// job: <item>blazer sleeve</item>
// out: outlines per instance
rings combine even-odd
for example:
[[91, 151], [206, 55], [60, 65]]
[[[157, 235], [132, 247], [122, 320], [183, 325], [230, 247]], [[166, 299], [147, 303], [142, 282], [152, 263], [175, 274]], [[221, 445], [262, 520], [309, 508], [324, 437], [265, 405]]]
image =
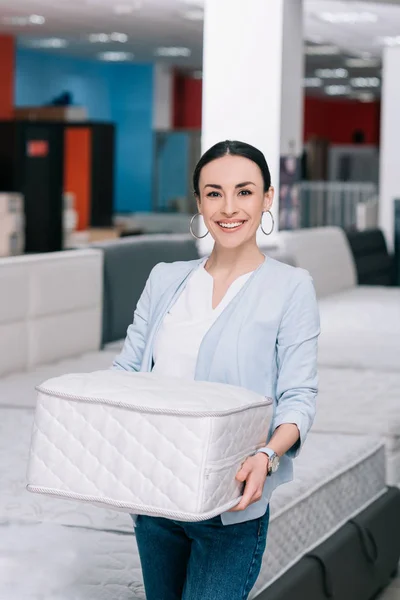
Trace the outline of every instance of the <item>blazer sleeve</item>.
[[316, 399], [318, 388], [317, 361], [317, 344], [320, 331], [320, 319], [316, 295], [312, 279], [308, 272], [300, 271], [301, 277], [288, 301], [283, 315], [278, 333], [277, 344], [277, 367], [278, 371], [276, 397], [277, 401], [277, 406], [273, 423], [273, 430], [284, 423], [292, 423], [298, 427], [300, 434], [299, 440], [287, 453], [292, 459], [298, 454], [312, 425], [316, 410]]
[[127, 333], [122, 351], [114, 360], [111, 369], [114, 370], [139, 371], [141, 366], [142, 360], [147, 338], [152, 291], [152, 287], [157, 269], [157, 265], [152, 270], [137, 304], [134, 314], [133, 322], [128, 328]]

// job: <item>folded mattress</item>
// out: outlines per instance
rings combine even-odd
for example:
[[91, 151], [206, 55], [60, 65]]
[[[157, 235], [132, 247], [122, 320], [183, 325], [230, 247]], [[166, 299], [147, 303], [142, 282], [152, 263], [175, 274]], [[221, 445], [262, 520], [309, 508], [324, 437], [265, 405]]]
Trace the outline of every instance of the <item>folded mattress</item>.
[[386, 461], [387, 483], [397, 485], [400, 481], [400, 373], [367, 370], [362, 371], [350, 369], [319, 368], [319, 384], [318, 409], [312, 431], [324, 433], [355, 435], [368, 435], [379, 437], [384, 441], [386, 450]]
[[116, 511], [110, 508], [98, 508], [86, 503], [55, 498], [49, 496], [29, 493], [26, 489], [27, 479], [27, 468], [29, 457], [31, 436], [34, 419], [34, 410], [22, 408], [14, 409], [0, 408], [0, 525], [10, 522], [14, 524], [23, 523], [48, 523], [101, 530], [132, 532], [132, 520], [129, 514]]
[[185, 521], [201, 521], [222, 513], [236, 505], [242, 496], [243, 486], [234, 478], [243, 461], [265, 443], [272, 416], [272, 401], [251, 391], [224, 384], [181, 380], [176, 378], [160, 377], [150, 373], [136, 373], [109, 370], [85, 374], [71, 374], [50, 380], [39, 386], [28, 473], [28, 491], [78, 500], [133, 513], [160, 516]]
[[[335, 532], [349, 519], [371, 504], [385, 492], [384, 467], [384, 449], [382, 443], [369, 437], [341, 435], [328, 435], [311, 433], [300, 456], [295, 460], [295, 480], [275, 490], [271, 504], [271, 518], [267, 546], [260, 575], [250, 598], [255, 598], [305, 554]], [[75, 598], [82, 600], [144, 600], [144, 595], [137, 547], [134, 535], [93, 530], [82, 527], [65, 528], [55, 524], [20, 524], [3, 527], [0, 539], [0, 563], [7, 559], [15, 568], [10, 593], [3, 596], [10, 600], [16, 599], [33, 600], [40, 596], [47, 599], [45, 592], [50, 588], [59, 600]], [[21, 588], [29, 571], [29, 592]], [[37, 571], [44, 575], [38, 583], [35, 577]]]

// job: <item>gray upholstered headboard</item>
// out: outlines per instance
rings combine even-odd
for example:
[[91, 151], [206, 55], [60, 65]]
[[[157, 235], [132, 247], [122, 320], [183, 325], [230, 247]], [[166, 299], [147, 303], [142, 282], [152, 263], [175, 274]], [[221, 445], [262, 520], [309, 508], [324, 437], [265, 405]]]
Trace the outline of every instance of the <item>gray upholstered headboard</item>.
[[316, 291], [319, 298], [351, 289], [357, 285], [356, 269], [352, 253], [346, 235], [342, 229], [334, 227], [323, 227], [279, 232], [278, 237], [283, 251], [293, 258], [297, 266], [308, 270], [313, 278]]
[[153, 267], [160, 262], [171, 262], [197, 259], [198, 255], [195, 242], [192, 237], [187, 235], [178, 234], [176, 235], [151, 235], [126, 237], [119, 240], [98, 244], [94, 247], [102, 250], [104, 254], [104, 288], [102, 341], [103, 345], [125, 338], [127, 328], [132, 321], [135, 308], [150, 272]]

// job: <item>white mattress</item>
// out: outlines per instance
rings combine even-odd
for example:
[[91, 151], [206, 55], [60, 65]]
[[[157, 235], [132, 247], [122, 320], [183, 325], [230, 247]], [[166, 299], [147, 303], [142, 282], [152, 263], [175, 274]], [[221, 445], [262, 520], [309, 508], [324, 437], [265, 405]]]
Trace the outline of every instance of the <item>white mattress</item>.
[[400, 288], [395, 288], [372, 286], [360, 286], [341, 293], [320, 299], [319, 304], [321, 320], [321, 335], [319, 339], [319, 365], [343, 368], [355, 368], [394, 371], [400, 371]]
[[320, 381], [319, 385], [318, 408], [313, 428], [313, 432], [338, 433], [352, 435], [365, 435], [378, 436], [385, 442], [387, 459], [387, 479], [389, 484], [396, 484], [400, 482], [400, 373], [388, 372], [320, 368], [319, 373]]
[[243, 485], [234, 478], [245, 459], [265, 444], [265, 436], [270, 427], [272, 415], [272, 400], [254, 392], [235, 386], [218, 383], [185, 380], [148, 373], [134, 373], [116, 370], [82, 374], [71, 374], [49, 380], [39, 386], [28, 473], [28, 489], [33, 492], [108, 506], [128, 512], [195, 522], [209, 519], [230, 509], [238, 503], [242, 495]]
[[32, 409], [10, 409], [2, 408], [0, 412], [0, 479], [1, 483], [0, 504], [0, 524], [10, 521], [15, 522], [46, 522], [87, 527], [98, 529], [106, 529], [132, 532], [132, 522], [129, 515], [109, 509], [108, 510], [77, 502], [55, 499], [30, 493], [25, 488], [27, 482], [26, 475], [34, 413]]
[[[132, 533], [132, 523], [130, 517], [124, 513], [107, 511], [84, 504], [37, 496], [24, 491], [24, 477], [28, 447], [27, 436], [33, 413], [27, 410], [0, 410], [0, 478], [7, 493], [0, 495], [0, 524], [16, 523], [17, 531], [1, 528], [0, 547], [3, 553], [7, 538], [2, 533], [10, 531], [10, 537], [16, 545], [16, 553], [24, 555], [28, 539], [40, 540], [42, 555], [49, 552], [58, 565], [61, 550], [72, 547], [77, 551], [83, 547], [85, 559], [74, 564], [84, 569], [84, 574], [72, 566], [67, 572], [63, 563], [64, 576], [78, 580], [79, 595], [72, 595], [71, 588], [66, 595], [37, 597], [44, 600], [132, 600], [144, 597], [127, 589], [140, 590], [141, 578], [134, 537], [95, 530], [68, 529], [68, 539], [64, 542], [66, 531], [58, 524], [65, 523]], [[310, 549], [336, 530], [349, 518], [382, 494], [385, 488], [383, 445], [369, 437], [341, 435], [325, 435], [311, 433], [300, 456], [295, 462], [295, 481], [280, 487], [274, 493], [271, 504], [271, 522], [263, 568], [252, 597], [259, 593]], [[36, 531], [23, 523], [35, 523], [46, 521]], [[15, 600], [31, 600], [31, 596], [17, 596]], [[18, 426], [20, 435], [13, 435]], [[10, 594], [6, 600], [14, 600]]]
[[35, 390], [35, 386], [50, 378], [73, 372], [77, 373], [94, 371], [102, 369], [106, 369], [111, 366], [115, 356], [114, 352], [101, 351], [88, 353], [72, 359], [65, 359], [61, 361], [36, 368], [30, 371], [11, 375], [0, 379], [0, 407], [35, 407], [37, 395]]
[[249, 598], [254, 598], [293, 565], [302, 556], [335, 532], [349, 519], [382, 495], [385, 490], [384, 448], [381, 442], [369, 437], [356, 437], [341, 435], [324, 435], [311, 433], [300, 456], [295, 462], [295, 480], [280, 487], [274, 493], [271, 503], [271, 519], [262, 569], [258, 581]]
[[69, 528], [54, 524], [39, 524], [29, 525], [0, 525], [0, 600], [141, 600], [145, 598], [143, 587], [140, 563], [134, 534], [121, 534], [83, 529]]

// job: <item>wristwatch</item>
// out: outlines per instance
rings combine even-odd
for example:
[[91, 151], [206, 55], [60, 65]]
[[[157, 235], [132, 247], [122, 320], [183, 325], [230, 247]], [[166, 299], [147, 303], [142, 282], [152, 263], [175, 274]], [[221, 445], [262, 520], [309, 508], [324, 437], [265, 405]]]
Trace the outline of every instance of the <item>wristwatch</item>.
[[273, 473], [274, 473], [278, 470], [280, 462], [280, 458], [278, 454], [273, 450], [272, 449], [267, 447], [263, 447], [258, 450], [257, 453], [263, 453], [267, 455], [269, 459], [268, 464], [268, 469], [267, 476], [269, 476]]

